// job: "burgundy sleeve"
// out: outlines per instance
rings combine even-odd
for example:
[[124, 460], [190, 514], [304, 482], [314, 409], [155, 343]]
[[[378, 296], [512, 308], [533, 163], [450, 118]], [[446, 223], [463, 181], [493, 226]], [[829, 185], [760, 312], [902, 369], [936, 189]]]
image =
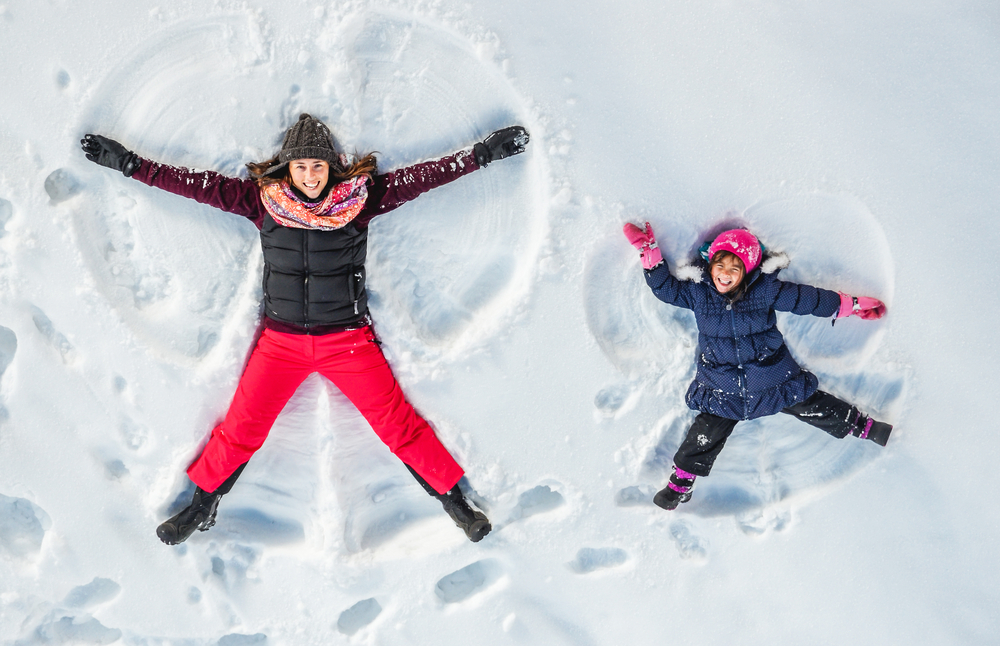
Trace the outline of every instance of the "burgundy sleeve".
[[374, 176], [368, 190], [368, 197], [365, 207], [354, 222], [358, 227], [365, 227], [375, 216], [392, 210], [430, 190], [451, 182], [480, 168], [477, 163], [472, 149], [467, 149], [443, 158], [406, 167], [387, 173]]
[[228, 212], [243, 216], [253, 221], [259, 230], [262, 226], [265, 210], [260, 199], [260, 190], [256, 183], [249, 179], [232, 178], [210, 171], [197, 171], [165, 165], [142, 159], [139, 168], [131, 177], [150, 186], [164, 190]]

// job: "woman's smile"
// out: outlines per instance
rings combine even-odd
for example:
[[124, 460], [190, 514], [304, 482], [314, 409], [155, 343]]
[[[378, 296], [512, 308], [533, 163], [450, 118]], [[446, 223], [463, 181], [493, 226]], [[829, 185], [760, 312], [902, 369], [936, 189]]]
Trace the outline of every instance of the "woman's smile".
[[309, 198], [315, 199], [321, 194], [329, 178], [329, 165], [326, 161], [315, 159], [296, 159], [289, 164], [289, 170], [293, 185]]

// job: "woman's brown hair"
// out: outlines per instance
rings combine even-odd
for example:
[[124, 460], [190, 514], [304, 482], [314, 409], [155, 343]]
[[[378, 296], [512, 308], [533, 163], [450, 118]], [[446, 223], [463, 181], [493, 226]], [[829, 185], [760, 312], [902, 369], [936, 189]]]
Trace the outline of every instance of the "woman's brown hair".
[[[374, 153], [369, 153], [357, 159], [346, 167], [339, 164], [329, 164], [330, 170], [328, 185], [334, 185], [361, 175], [372, 176], [377, 173], [377, 161]], [[246, 164], [253, 178], [260, 187], [284, 181], [291, 185], [290, 171], [287, 166], [282, 174], [272, 176], [265, 175], [266, 171], [279, 163], [277, 155], [268, 160], [260, 162]]]

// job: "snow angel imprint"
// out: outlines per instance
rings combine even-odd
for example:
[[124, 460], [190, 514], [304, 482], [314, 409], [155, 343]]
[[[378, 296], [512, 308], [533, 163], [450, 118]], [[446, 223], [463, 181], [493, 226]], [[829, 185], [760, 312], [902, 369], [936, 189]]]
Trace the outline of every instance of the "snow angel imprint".
[[319, 120], [303, 113], [287, 131], [278, 155], [267, 161], [249, 164], [251, 179], [230, 178], [210, 171], [195, 172], [146, 160], [104, 136], [89, 134], [80, 142], [88, 159], [144, 183], [250, 219], [260, 231], [263, 258], [264, 329], [252, 353], [224, 421], [212, 431], [210, 441], [186, 473], [197, 486], [190, 506], [156, 528], [162, 542], [174, 545], [214, 525], [220, 498], [230, 491], [253, 453], [261, 447], [278, 415], [304, 379], [316, 371], [334, 383], [360, 411], [378, 435], [474, 543], [482, 539], [492, 528], [484, 513], [470, 507], [457, 484], [464, 473], [424, 419], [408, 404], [380, 349], [369, 314], [365, 267], [369, 224], [374, 217], [393, 210], [424, 193], [497, 161], [524, 151], [530, 137], [523, 127], [513, 126], [491, 133], [484, 141], [450, 156], [381, 174], [371, 153], [354, 162], [338, 153], [330, 129]]
[[699, 334], [696, 376], [685, 396], [689, 407], [700, 412], [674, 456], [673, 472], [665, 488], [655, 494], [654, 503], [668, 511], [689, 500], [696, 476], [707, 476], [737, 422], [782, 413], [789, 414], [840, 439], [852, 435], [885, 446], [893, 426], [873, 419], [854, 406], [818, 389], [817, 376], [801, 368], [791, 355], [776, 324], [776, 311], [835, 318], [855, 315], [866, 320], [880, 319], [887, 311], [881, 301], [778, 280], [778, 262], [763, 262], [764, 250], [755, 236], [742, 228], [723, 232], [703, 250], [701, 281], [681, 281], [670, 274], [647, 221], [644, 230], [628, 222], [624, 227], [625, 236], [639, 251], [646, 281], [658, 300], [694, 311]]

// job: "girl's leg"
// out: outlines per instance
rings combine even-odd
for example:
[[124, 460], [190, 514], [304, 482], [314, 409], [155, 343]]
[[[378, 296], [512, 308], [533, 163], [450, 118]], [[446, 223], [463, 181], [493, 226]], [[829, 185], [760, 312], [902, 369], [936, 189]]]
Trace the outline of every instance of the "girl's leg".
[[882, 446], [886, 445], [892, 426], [875, 420], [864, 414], [854, 406], [826, 392], [817, 390], [814, 394], [802, 402], [792, 405], [782, 411], [818, 428], [839, 439], [851, 434], [864, 439], [869, 439]]
[[674, 464], [680, 469], [694, 475], [701, 476], [708, 476], [713, 465], [728, 438], [735, 428], [737, 421], [707, 413], [701, 413], [696, 417], [685, 438], [678, 449], [674, 457]]
[[406, 400], [381, 351], [370, 328], [363, 329], [313, 338], [316, 344], [317, 370], [333, 382], [358, 409], [389, 449], [416, 472], [440, 494], [448, 493], [465, 473], [438, 439], [429, 425]]
[[691, 499], [691, 494], [696, 476], [707, 476], [726, 441], [734, 429], [737, 421], [706, 413], [701, 413], [696, 417], [685, 438], [675, 454], [673, 472], [666, 486], [655, 495], [653, 501], [658, 506], [667, 510], [676, 509], [678, 505]]
[[782, 410], [783, 413], [789, 414], [839, 439], [847, 436], [854, 429], [861, 414], [856, 407], [826, 392], [818, 390], [803, 402], [796, 403]]
[[189, 468], [187, 472], [192, 481], [207, 492], [214, 492], [221, 485], [260, 448], [276, 418], [301, 383], [313, 370], [307, 346], [310, 336], [283, 334], [264, 330], [248, 362], [224, 421], [212, 431], [212, 436], [199, 457]]

